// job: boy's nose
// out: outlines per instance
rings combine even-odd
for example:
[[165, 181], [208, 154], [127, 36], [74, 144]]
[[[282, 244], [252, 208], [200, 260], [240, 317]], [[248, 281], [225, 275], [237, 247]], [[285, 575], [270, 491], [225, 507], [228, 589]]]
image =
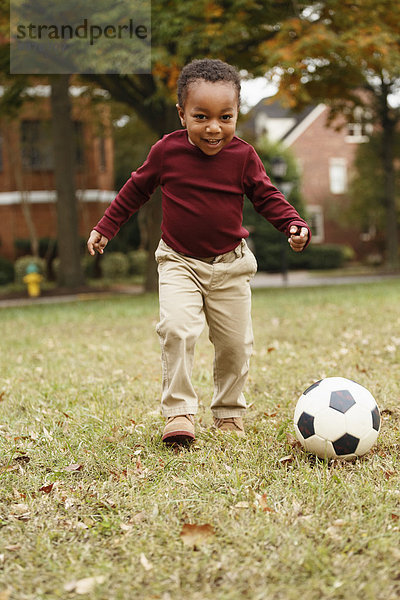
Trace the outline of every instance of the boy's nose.
[[207, 126], [206, 130], [211, 133], [215, 133], [220, 131], [220, 126], [218, 122], [218, 121], [214, 120], [216, 121], [211, 121]]

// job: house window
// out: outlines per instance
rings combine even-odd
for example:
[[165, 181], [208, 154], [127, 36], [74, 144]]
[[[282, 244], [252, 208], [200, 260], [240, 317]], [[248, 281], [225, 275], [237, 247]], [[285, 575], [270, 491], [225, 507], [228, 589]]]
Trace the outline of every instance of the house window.
[[360, 107], [356, 107], [353, 114], [353, 121], [347, 124], [347, 135], [344, 140], [348, 143], [365, 143], [369, 141], [369, 137], [373, 131], [373, 126], [371, 122], [371, 116], [370, 112]]
[[347, 168], [347, 162], [345, 158], [331, 158], [329, 165], [329, 172], [330, 192], [333, 194], [344, 194], [347, 190], [348, 181]]
[[312, 234], [312, 239], [314, 243], [320, 243], [324, 242], [324, 219], [323, 210], [322, 206], [314, 205], [308, 205], [307, 208], [307, 220], [311, 228]]
[[54, 163], [52, 143], [51, 122], [47, 121], [31, 120], [33, 121], [22, 121], [21, 126], [21, 136], [22, 162], [24, 170], [34, 171], [53, 170]]
[[[51, 121], [29, 120], [21, 121], [21, 138], [22, 160], [23, 168], [28, 171], [50, 171], [54, 170], [54, 156], [52, 134], [52, 126]], [[78, 121], [74, 121], [73, 128], [75, 151], [75, 163], [78, 169], [84, 165], [83, 123]]]

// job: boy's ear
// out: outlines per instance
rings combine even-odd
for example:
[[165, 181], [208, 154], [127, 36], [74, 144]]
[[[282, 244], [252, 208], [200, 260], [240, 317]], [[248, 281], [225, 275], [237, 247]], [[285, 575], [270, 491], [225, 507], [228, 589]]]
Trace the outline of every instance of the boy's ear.
[[184, 115], [184, 111], [182, 107], [181, 108], [179, 104], [176, 104], [176, 107], [178, 112], [179, 118], [183, 127], [187, 127], [186, 126]]

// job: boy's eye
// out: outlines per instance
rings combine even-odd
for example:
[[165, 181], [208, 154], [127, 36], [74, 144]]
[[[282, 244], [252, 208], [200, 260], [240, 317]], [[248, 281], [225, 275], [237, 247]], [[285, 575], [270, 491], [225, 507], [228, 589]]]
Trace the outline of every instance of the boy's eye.
[[207, 117], [203, 114], [195, 114], [194, 117], [199, 120], [202, 120], [206, 118]]
[[232, 115], [228, 114], [226, 115], [224, 115], [220, 118], [223, 118], [221, 119], [227, 121], [231, 119], [232, 119]]

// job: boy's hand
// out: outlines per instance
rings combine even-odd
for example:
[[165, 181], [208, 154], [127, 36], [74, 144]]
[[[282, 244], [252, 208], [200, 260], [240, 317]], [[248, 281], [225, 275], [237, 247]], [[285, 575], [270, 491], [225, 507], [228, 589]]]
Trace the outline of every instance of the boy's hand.
[[300, 228], [294, 225], [290, 227], [290, 237], [287, 239], [293, 251], [297, 252], [301, 252], [304, 248], [308, 240], [308, 232], [307, 228], [303, 227]]
[[99, 253], [103, 255], [104, 249], [108, 242], [107, 238], [95, 230], [92, 231], [87, 242], [87, 247], [89, 252], [92, 256], [95, 255], [95, 251], [99, 252]]

